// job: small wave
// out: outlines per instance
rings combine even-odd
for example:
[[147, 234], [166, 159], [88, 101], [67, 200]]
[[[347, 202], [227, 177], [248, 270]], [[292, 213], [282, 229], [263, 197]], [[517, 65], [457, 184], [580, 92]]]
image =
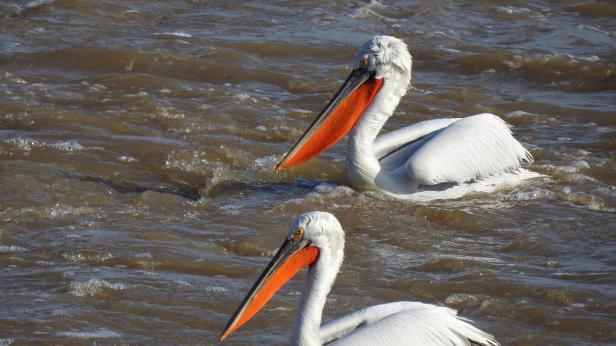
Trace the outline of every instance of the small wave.
[[[580, 207], [584, 207], [594, 211], [607, 212], [615, 212], [616, 208], [612, 207], [608, 204], [604, 198], [599, 195], [590, 194], [579, 191], [575, 191], [569, 186], [564, 186], [561, 190], [560, 197]], [[597, 193], [601, 194], [601, 189]]]
[[186, 152], [182, 151], [171, 151], [164, 163], [165, 168], [170, 169], [177, 169], [186, 172], [203, 172], [211, 169], [211, 163], [207, 160], [205, 152], [196, 151], [191, 153]]
[[28, 9], [34, 8], [45, 5], [51, 4], [56, 1], [54, 0], [34, 0], [27, 3], [26, 3], [24, 7]]
[[469, 73], [481, 73], [489, 71], [511, 74], [512, 70], [516, 72], [516, 78], [521, 77], [527, 80], [549, 83], [549, 85], [563, 90], [582, 91], [592, 91], [613, 90], [616, 86], [615, 79], [610, 77], [615, 73], [615, 65], [602, 63], [591, 56], [576, 58], [572, 56], [559, 54], [535, 55], [522, 55], [505, 52], [494, 52], [489, 54], [473, 55], [456, 60], [460, 65], [463, 71]]
[[291, 111], [296, 113], [305, 114], [311, 114], [314, 112], [312, 111], [299, 108], [292, 108]]
[[40, 260], [35, 262], [37, 265], [45, 267], [52, 267], [56, 265], [56, 262], [50, 261], [46, 261]]
[[525, 7], [501, 6], [496, 8], [497, 17], [500, 17], [510, 19], [521, 19], [530, 18], [542, 20], [546, 18], [544, 14], [537, 12]]
[[569, 305], [569, 308], [577, 310], [582, 310], [586, 308], [587, 306], [586, 304], [580, 303], [573, 303]]
[[55, 2], [55, 0], [33, 0], [28, 2], [23, 5], [12, 5], [10, 9], [11, 9], [11, 15], [16, 16], [22, 15], [29, 11], [34, 10], [40, 7], [47, 5], [49, 5]]
[[192, 285], [191, 283], [184, 280], [178, 279], [176, 280], [172, 280], [176, 283], [181, 286], [187, 287], [191, 287]]
[[505, 7], [506, 6], [501, 6], [497, 8], [497, 11], [501, 13], [512, 14], [516, 14], [527, 13], [532, 12], [527, 8], [518, 8], [509, 6]]
[[51, 316], [62, 317], [67, 317], [72, 315], [67, 311], [62, 309], [61, 309], [56, 309], [51, 312]]
[[27, 249], [19, 246], [13, 245], [8, 245], [10, 246], [4, 245], [0, 245], [0, 254], [8, 254], [19, 253], [27, 251]]
[[568, 8], [567, 7], [567, 11], [577, 13], [583, 16], [595, 17], [599, 17], [616, 18], [616, 4], [608, 2], [602, 3], [594, 3], [591, 2], [587, 3], [574, 5]]
[[94, 296], [100, 293], [105, 289], [118, 290], [122, 290], [128, 288], [128, 286], [124, 284], [120, 283], [116, 283], [112, 284], [107, 281], [99, 279], [91, 279], [86, 282], [75, 282], [71, 283], [71, 294], [78, 296]]
[[240, 94], [235, 94], [234, 93], [233, 98], [243, 102], [244, 101], [252, 101], [253, 103], [257, 103], [258, 101], [258, 100], [246, 93], [238, 93]]
[[0, 338], [0, 346], [7, 346], [12, 344], [15, 340], [14, 338]]
[[349, 196], [357, 192], [350, 187], [345, 185], [336, 185], [329, 183], [321, 183], [314, 187], [314, 193], [322, 195], [326, 195], [332, 197]]
[[122, 336], [119, 333], [109, 330], [102, 328], [94, 331], [68, 331], [60, 332], [56, 335], [60, 336], [79, 339], [84, 339], [107, 338], [114, 338]]
[[507, 118], [511, 118], [530, 117], [534, 117], [535, 115], [531, 113], [523, 111], [517, 110], [518, 111], [514, 111], [504, 114], [503, 117]]
[[62, 218], [66, 216], [77, 215], [85, 215], [100, 216], [98, 210], [94, 208], [82, 206], [83, 207], [73, 207], [69, 205], [57, 203], [53, 207], [45, 208], [42, 214], [49, 218], [54, 219]]
[[6, 140], [3, 142], [15, 145], [23, 151], [30, 151], [34, 148], [49, 148], [69, 152], [74, 152], [79, 151], [87, 149], [76, 141], [64, 141], [49, 143], [42, 142], [31, 138], [23, 137], [17, 137], [12, 139]]
[[137, 161], [137, 159], [131, 156], [127, 155], [120, 155], [122, 156], [118, 157], [119, 160], [125, 162], [133, 162]]
[[161, 32], [155, 33], [152, 35], [157, 36], [168, 36], [175, 37], [188, 38], [192, 38], [192, 35], [188, 33], [179, 31], [175, 31], [171, 32]]
[[209, 286], [211, 287], [206, 287], [205, 292], [211, 294], [221, 294], [227, 292], [227, 289], [223, 287], [217, 286]]
[[229, 205], [224, 205], [220, 207], [221, 212], [228, 215], [240, 215], [242, 211], [243, 205], [239, 204], [227, 204]]
[[262, 157], [255, 159], [251, 167], [252, 171], [273, 171], [279, 159], [279, 155], [269, 155], [271, 156]]
[[445, 299], [445, 303], [448, 305], [462, 305], [466, 306], [470, 305], [474, 305], [478, 303], [479, 299], [475, 296], [471, 294], [463, 293], [455, 293], [450, 295]]
[[522, 191], [515, 194], [511, 199], [518, 201], [530, 201], [542, 199], [550, 199], [555, 197], [555, 193], [551, 191], [544, 189], [538, 188], [540, 189], [534, 189], [530, 191]]

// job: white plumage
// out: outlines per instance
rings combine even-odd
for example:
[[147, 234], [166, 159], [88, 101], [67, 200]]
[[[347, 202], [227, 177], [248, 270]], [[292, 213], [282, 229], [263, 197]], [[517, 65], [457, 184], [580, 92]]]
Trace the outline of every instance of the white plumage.
[[498, 345], [492, 336], [471, 325], [468, 320], [458, 317], [456, 311], [450, 308], [415, 302], [396, 302], [374, 306], [360, 310], [324, 325], [320, 330], [321, 341], [325, 344], [340, 346], [365, 345], [419, 345], [465, 345], [470, 346], [472, 341], [481, 345]]
[[448, 188], [465, 183], [471, 183], [500, 174], [517, 175], [523, 161], [532, 162], [532, 156], [512, 135], [506, 123], [495, 115], [486, 113], [463, 118], [430, 120], [421, 122], [378, 136], [383, 126], [392, 115], [401, 98], [405, 95], [411, 78], [412, 59], [405, 44], [397, 38], [386, 36], [376, 36], [365, 44], [357, 59], [375, 59], [375, 77], [384, 79], [383, 86], [356, 124], [349, 136], [349, 150], [347, 154], [347, 175], [351, 184], [357, 188], [383, 190], [393, 194], [412, 198], [415, 193], [424, 191], [443, 192], [433, 195], [445, 198], [454, 197]]
[[[397, 38], [386, 36], [375, 36], [366, 43], [356, 58], [350, 79], [364, 71], [368, 82], [376, 80], [383, 83], [368, 104], [358, 102], [356, 107], [365, 107], [350, 132], [347, 156], [347, 177], [350, 184], [357, 189], [380, 190], [402, 198], [421, 199], [444, 198], [456, 198], [470, 191], [488, 191], [507, 183], [512, 184], [524, 179], [541, 175], [520, 168], [523, 162], [532, 163], [533, 159], [530, 153], [514, 138], [508, 125], [496, 115], [485, 113], [463, 118], [430, 120], [421, 122], [378, 136], [381, 129], [394, 112], [402, 97], [406, 94], [411, 78], [412, 58], [405, 44]], [[316, 127], [334, 111], [325, 109], [313, 124], [294, 148], [292, 153], [299, 151], [306, 141], [304, 137], [311, 135]], [[350, 87], [345, 83], [333, 101], [340, 99]]]
[[343, 261], [344, 253], [344, 233], [337, 219], [331, 214], [317, 211], [303, 214], [294, 221], [282, 246], [229, 322], [222, 335], [223, 339], [235, 329], [240, 320], [245, 321], [244, 314], [267, 286], [270, 279], [279, 275], [279, 268], [284, 268], [287, 264], [281, 259], [290, 258], [308, 248], [314, 247], [318, 248], [318, 256], [310, 263], [307, 277], [304, 284], [291, 335], [291, 344], [303, 346], [327, 345], [380, 346], [404, 345], [409, 346], [430, 345], [469, 346], [473, 344], [491, 346], [499, 345], [493, 336], [473, 326], [469, 320], [457, 316], [456, 311], [449, 308], [415, 302], [400, 302], [378, 305], [363, 309], [321, 325], [323, 307]]
[[506, 172], [512, 172], [520, 168], [521, 161], [532, 162], [532, 157], [524, 147], [512, 137], [511, 132], [504, 121], [494, 115], [486, 113], [460, 119], [441, 129], [431, 133], [429, 138], [415, 151], [408, 158], [404, 167], [410, 179], [421, 185], [433, 185], [450, 182], [461, 183], [477, 180], [496, 174]]

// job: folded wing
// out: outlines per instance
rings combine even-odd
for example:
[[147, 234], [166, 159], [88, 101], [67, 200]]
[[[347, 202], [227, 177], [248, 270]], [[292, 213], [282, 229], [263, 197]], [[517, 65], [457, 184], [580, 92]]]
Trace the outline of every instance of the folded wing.
[[358, 311], [321, 327], [320, 334], [323, 342], [332, 345], [437, 345], [470, 346], [472, 342], [479, 345], [494, 346], [498, 344], [492, 336], [471, 325], [468, 321], [457, 316], [456, 311], [449, 308], [414, 302], [398, 302], [375, 306]]
[[486, 113], [461, 119], [452, 123], [440, 130], [427, 140], [410, 155], [404, 167], [409, 178], [421, 185], [432, 185], [450, 182], [460, 183], [478, 180], [500, 173], [511, 172], [519, 169], [522, 162], [532, 163], [533, 159], [530, 153], [513, 137], [509, 128], [503, 120], [494, 115]]

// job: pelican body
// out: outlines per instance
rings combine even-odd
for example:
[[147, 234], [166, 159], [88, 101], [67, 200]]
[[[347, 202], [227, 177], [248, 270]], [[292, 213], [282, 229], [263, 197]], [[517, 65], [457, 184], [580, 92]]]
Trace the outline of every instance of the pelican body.
[[302, 215], [293, 222], [282, 245], [230, 319], [220, 336], [221, 341], [253, 317], [284, 284], [304, 267], [308, 267], [308, 273], [303, 288], [291, 335], [291, 344], [303, 346], [324, 345], [377, 345], [381, 346], [398, 345], [437, 345], [460, 346], [480, 345], [493, 346], [499, 344], [493, 337], [470, 324], [468, 320], [458, 317], [454, 309], [416, 302], [398, 302], [374, 306], [360, 310], [321, 326], [323, 307], [343, 261], [344, 253], [344, 233], [337, 219], [331, 214], [323, 212], [310, 212]]
[[383, 126], [391, 116], [410, 85], [412, 58], [404, 42], [396, 38], [388, 36], [376, 36], [366, 42], [354, 62], [352, 72], [339, 90], [283, 159], [276, 167], [276, 171], [293, 166], [310, 159], [329, 148], [350, 132], [346, 162], [347, 178], [351, 186], [364, 190], [380, 190], [396, 195], [407, 195], [425, 191], [446, 191], [441, 197], [454, 197], [473, 188], [447, 190], [454, 186], [483, 181], [499, 176], [493, 183], [505, 180], [501, 175], [507, 175], [512, 181], [538, 175], [520, 168], [522, 162], [532, 163], [533, 159], [530, 153], [515, 139], [506, 123], [495, 115], [486, 113], [462, 118], [438, 119], [424, 121], [378, 136]]

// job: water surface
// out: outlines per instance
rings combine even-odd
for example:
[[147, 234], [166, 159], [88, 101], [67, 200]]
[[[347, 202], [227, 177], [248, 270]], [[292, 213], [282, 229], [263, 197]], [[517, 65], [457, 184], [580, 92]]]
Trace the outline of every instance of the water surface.
[[[220, 330], [281, 241], [293, 217], [307, 210], [334, 212], [347, 232], [346, 260], [326, 306], [325, 320], [365, 306], [400, 300], [415, 300], [453, 307], [507, 345], [603, 345], [616, 343], [616, 64], [616, 5], [610, 2], [545, 1], [321, 2], [270, 2], [9, 0], [0, 3], [0, 344], [215, 344]], [[473, 194], [457, 200], [416, 203], [394, 200], [378, 193], [356, 192], [344, 184], [345, 143], [307, 163], [275, 175], [273, 168], [348, 74], [350, 62], [363, 43], [376, 33], [395, 35], [407, 41], [414, 59], [413, 86], [386, 127], [386, 131], [421, 120], [492, 112], [511, 123], [515, 135], [533, 154], [537, 162], [529, 168], [547, 177], [491, 194]], [[286, 344], [301, 284], [300, 277], [281, 290], [260, 315], [228, 339], [227, 344]]]

